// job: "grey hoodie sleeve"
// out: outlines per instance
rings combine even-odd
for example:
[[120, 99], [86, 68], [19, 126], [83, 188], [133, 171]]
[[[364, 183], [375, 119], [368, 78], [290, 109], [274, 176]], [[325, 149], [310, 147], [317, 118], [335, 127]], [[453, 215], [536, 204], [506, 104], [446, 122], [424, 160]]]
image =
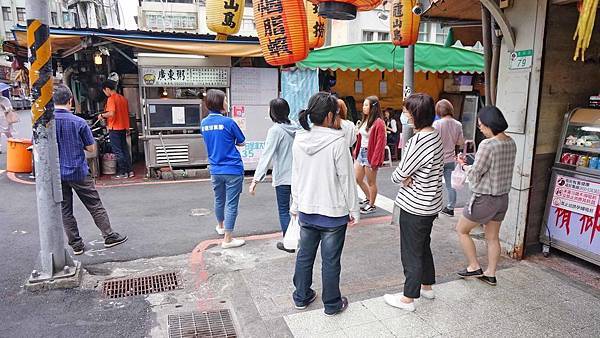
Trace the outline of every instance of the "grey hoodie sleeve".
[[342, 142], [337, 142], [335, 150], [335, 159], [336, 173], [343, 193], [345, 198], [347, 207], [351, 217], [357, 222], [360, 220], [360, 213], [357, 190], [356, 181], [354, 176], [353, 161], [349, 150], [346, 146], [346, 141]]
[[279, 143], [281, 134], [277, 130], [276, 126], [272, 126], [268, 131], [264, 149], [258, 163], [253, 180], [257, 182], [261, 182], [265, 179], [268, 169], [269, 165], [270, 165], [276, 150], [278, 143]]

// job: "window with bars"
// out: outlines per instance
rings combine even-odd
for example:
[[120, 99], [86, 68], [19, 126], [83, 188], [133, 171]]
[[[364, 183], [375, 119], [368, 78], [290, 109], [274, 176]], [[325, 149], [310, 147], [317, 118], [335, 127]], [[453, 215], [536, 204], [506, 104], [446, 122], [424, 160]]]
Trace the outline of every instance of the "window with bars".
[[58, 14], [55, 12], [51, 12], [51, 25], [55, 25], [54, 26], [58, 25]]
[[9, 7], [2, 7], [2, 10], [3, 20], [7, 21], [11, 21], [12, 19], [12, 15], [11, 8]]
[[26, 18], [26, 10], [25, 8], [17, 7], [16, 10], [17, 14], [17, 18], [18, 22], [25, 22]]
[[362, 41], [373, 41], [374, 37], [374, 32], [370, 31], [363, 31], [363, 36]]
[[388, 32], [379, 32], [378, 35], [378, 41], [390, 41], [390, 36]]

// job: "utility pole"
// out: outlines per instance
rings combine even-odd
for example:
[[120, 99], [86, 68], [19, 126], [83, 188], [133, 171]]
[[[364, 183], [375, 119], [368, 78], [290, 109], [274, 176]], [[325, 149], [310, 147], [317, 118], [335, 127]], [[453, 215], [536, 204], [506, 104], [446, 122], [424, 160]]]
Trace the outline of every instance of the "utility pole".
[[[411, 45], [404, 49], [404, 58], [403, 81], [403, 99], [406, 100], [414, 91], [414, 64], [415, 46]], [[403, 124], [402, 127], [402, 136], [401, 134], [403, 145], [412, 137], [413, 133], [413, 126], [410, 124]], [[404, 153], [404, 147], [402, 151]]]
[[32, 119], [35, 167], [36, 171], [36, 190], [40, 245], [40, 253], [38, 265], [29, 278], [28, 286], [75, 276], [79, 269], [79, 262], [74, 261], [66, 250], [64, 244], [61, 208], [62, 194], [58, 153], [56, 138], [54, 112], [54, 105], [52, 99], [53, 92], [52, 61], [51, 47], [48, 22], [49, 8], [48, 0], [26, 0], [27, 28], [27, 42], [31, 67], [30, 72], [30, 83], [32, 99]]

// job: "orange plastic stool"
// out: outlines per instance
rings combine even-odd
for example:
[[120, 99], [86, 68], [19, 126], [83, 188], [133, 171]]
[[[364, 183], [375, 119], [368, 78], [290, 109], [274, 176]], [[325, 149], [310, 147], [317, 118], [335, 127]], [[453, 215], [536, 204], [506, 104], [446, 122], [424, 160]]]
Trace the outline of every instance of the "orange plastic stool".
[[17, 139], [9, 138], [7, 145], [7, 171], [17, 173], [30, 173], [32, 170], [32, 154], [26, 149], [33, 144], [32, 143], [31, 140], [23, 139]]

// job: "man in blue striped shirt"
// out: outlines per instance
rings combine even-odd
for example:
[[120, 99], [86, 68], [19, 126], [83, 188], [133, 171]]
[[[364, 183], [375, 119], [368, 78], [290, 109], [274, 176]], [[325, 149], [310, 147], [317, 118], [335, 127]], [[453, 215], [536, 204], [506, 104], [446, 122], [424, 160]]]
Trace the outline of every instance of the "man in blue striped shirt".
[[76, 220], [73, 214], [73, 190], [76, 193], [93, 218], [96, 225], [101, 231], [105, 241], [105, 247], [113, 247], [126, 241], [127, 237], [114, 232], [111, 227], [108, 215], [102, 204], [98, 193], [95, 188], [94, 182], [90, 175], [84, 151], [95, 152], [95, 141], [91, 131], [85, 120], [72, 114], [72, 91], [64, 85], [57, 85], [54, 94], [56, 130], [60, 165], [63, 200], [61, 204], [63, 219], [63, 224], [69, 243], [73, 250], [75, 255], [81, 255], [84, 251], [84, 242], [80, 236]]

